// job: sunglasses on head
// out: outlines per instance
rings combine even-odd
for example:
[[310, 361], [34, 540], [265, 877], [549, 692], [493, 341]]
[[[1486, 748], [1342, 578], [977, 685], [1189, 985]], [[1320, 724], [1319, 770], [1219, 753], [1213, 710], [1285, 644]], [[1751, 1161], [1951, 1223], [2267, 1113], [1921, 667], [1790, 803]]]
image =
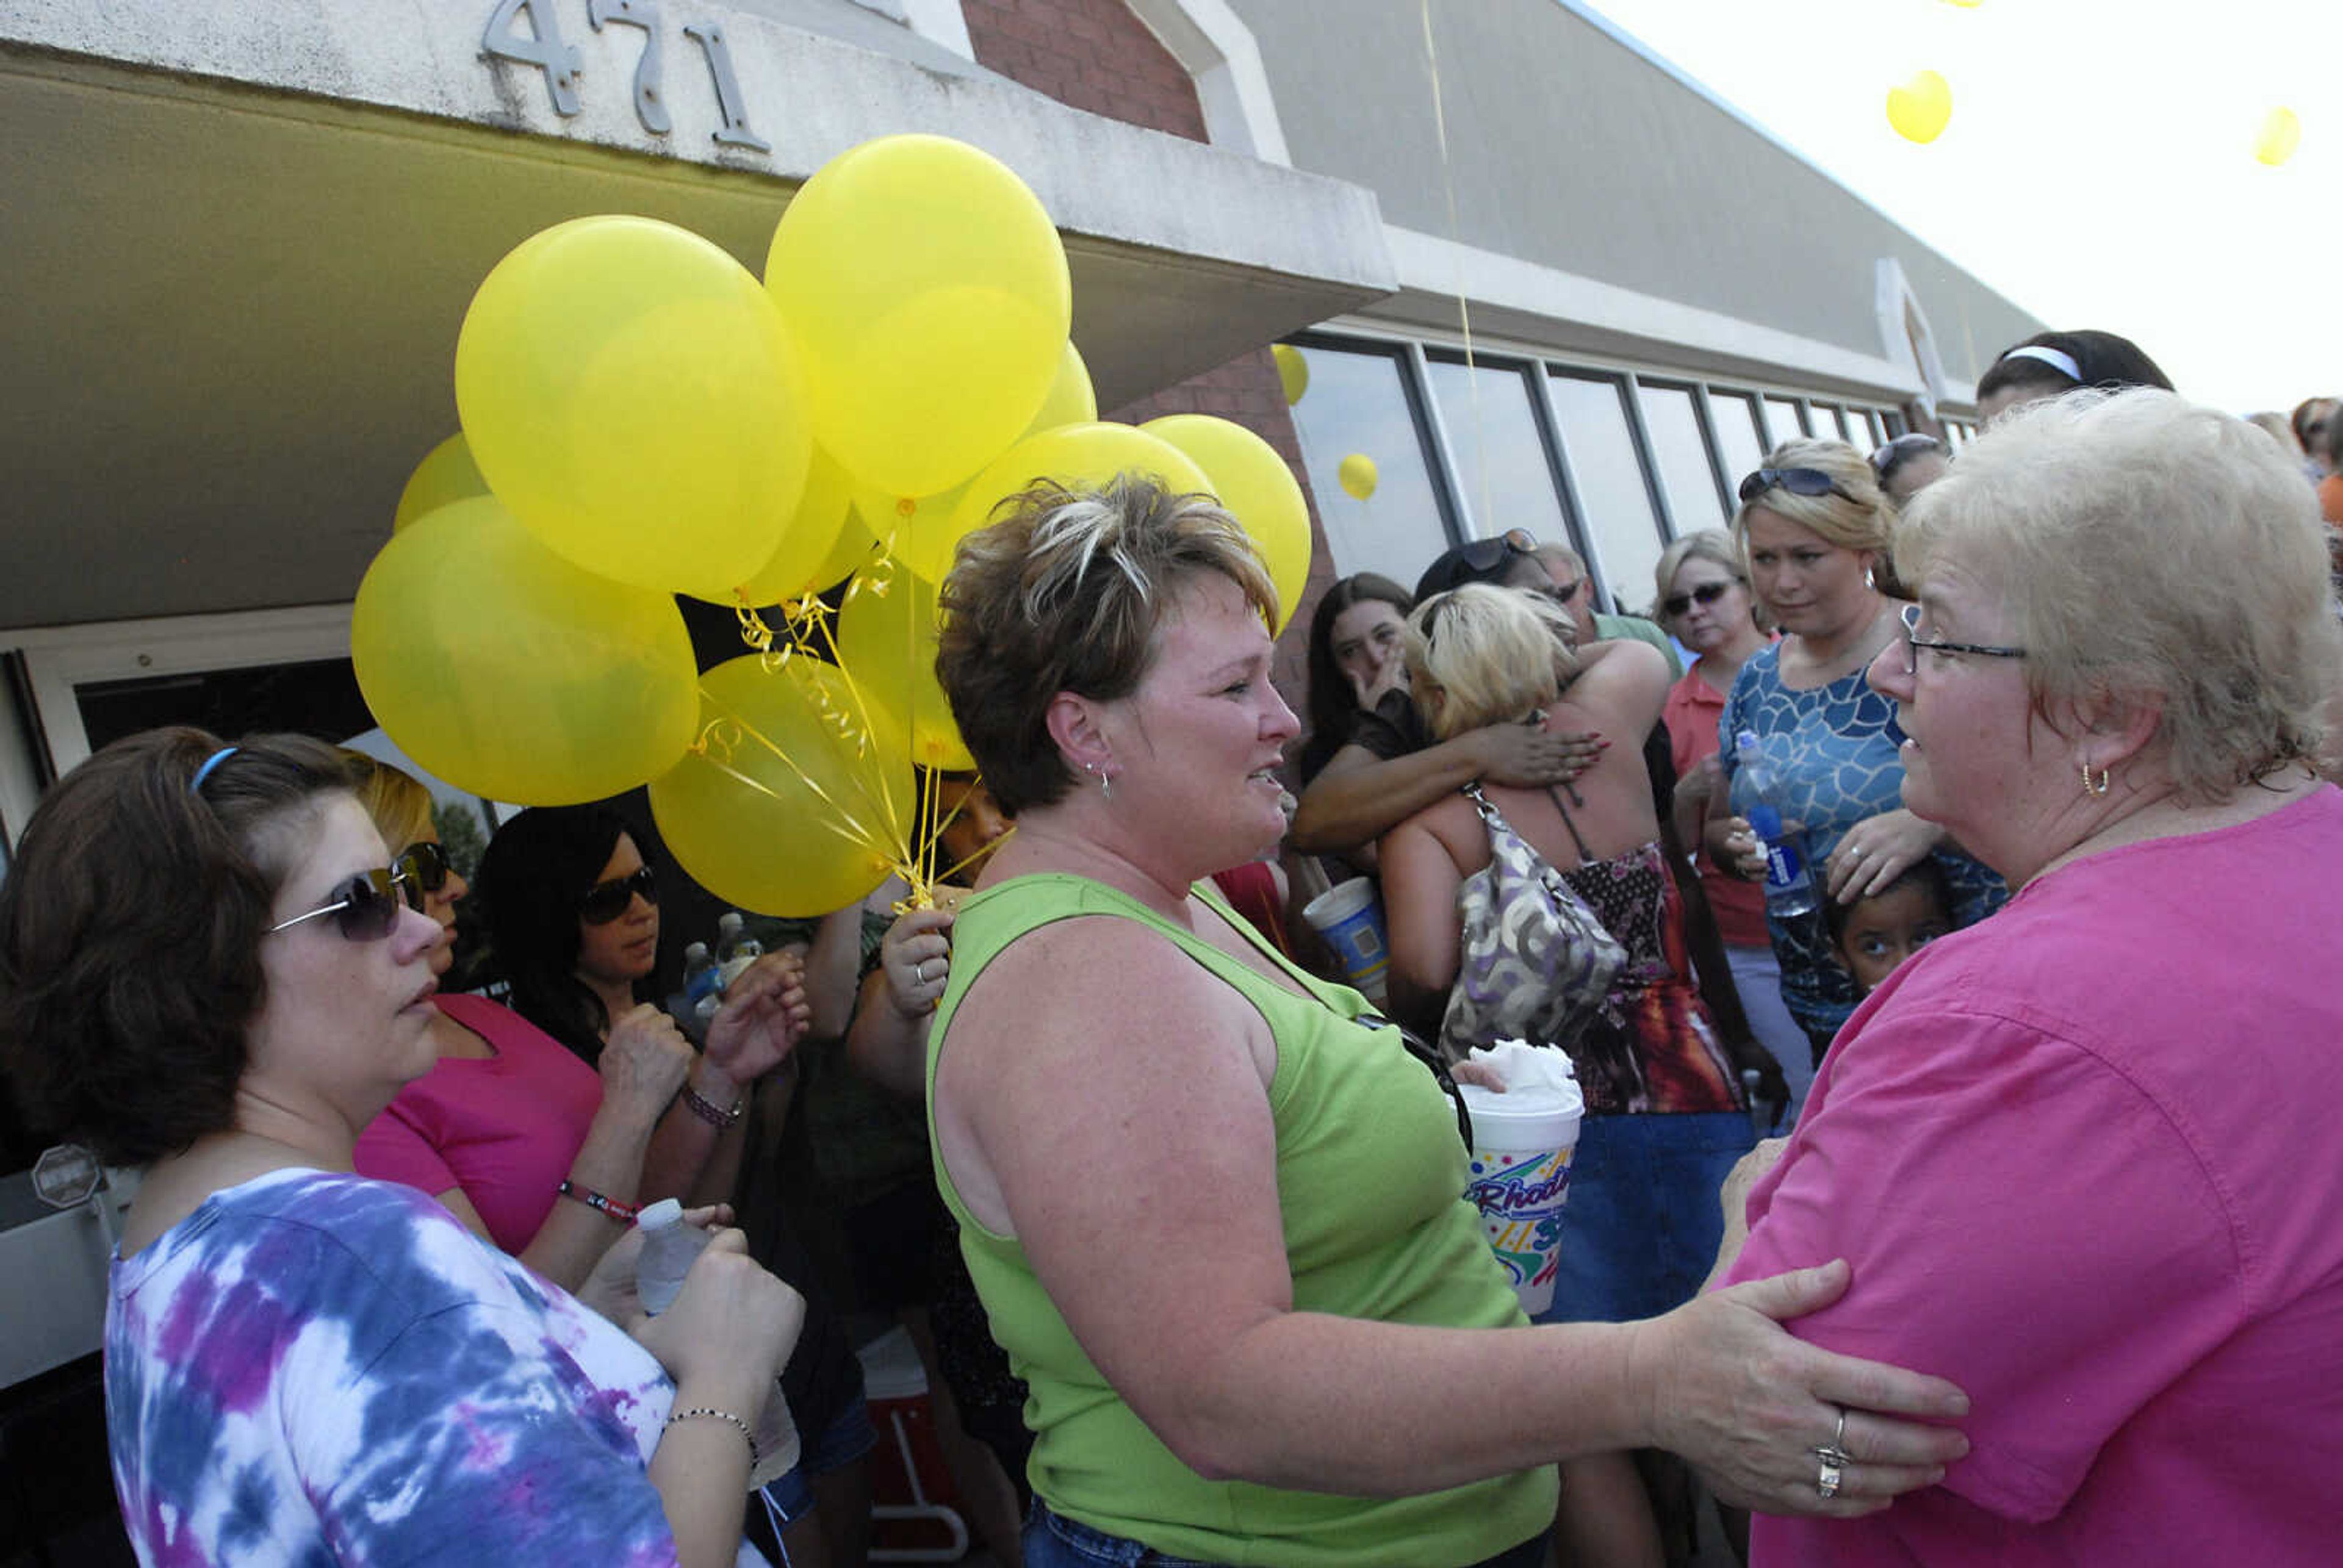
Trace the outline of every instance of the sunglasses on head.
[[1827, 473], [1812, 467], [1763, 468], [1753, 471], [1742, 480], [1738, 492], [1739, 500], [1745, 505], [1753, 502], [1768, 490], [1778, 487], [1793, 495], [1809, 498], [1835, 495], [1843, 499], [1852, 500]]
[[1731, 581], [1704, 584], [1687, 592], [1670, 595], [1661, 601], [1661, 607], [1665, 616], [1672, 617], [1683, 616], [1694, 601], [1704, 607], [1714, 605], [1735, 585]]
[[420, 892], [400, 869], [375, 869], [353, 876], [333, 889], [329, 902], [270, 928], [271, 935], [324, 916], [333, 916], [342, 938], [354, 941], [381, 940], [394, 930], [402, 904], [420, 911]]
[[582, 895], [578, 906], [580, 916], [589, 925], [603, 925], [616, 920], [628, 910], [635, 895], [639, 894], [647, 904], [657, 906], [658, 893], [652, 868], [646, 863], [631, 875], [598, 883]]
[[1510, 556], [1533, 554], [1536, 548], [1536, 540], [1523, 529], [1513, 528], [1497, 537], [1471, 540], [1457, 548], [1458, 558], [1473, 573], [1488, 572]]
[[450, 867], [442, 846], [432, 841], [417, 841], [402, 851], [394, 863], [394, 869], [424, 895], [436, 895], [445, 888]]
[[1933, 452], [1950, 453], [1946, 444], [1936, 437], [1924, 432], [1908, 432], [1893, 438], [1875, 450], [1868, 459], [1875, 472], [1884, 476], [1908, 453]]

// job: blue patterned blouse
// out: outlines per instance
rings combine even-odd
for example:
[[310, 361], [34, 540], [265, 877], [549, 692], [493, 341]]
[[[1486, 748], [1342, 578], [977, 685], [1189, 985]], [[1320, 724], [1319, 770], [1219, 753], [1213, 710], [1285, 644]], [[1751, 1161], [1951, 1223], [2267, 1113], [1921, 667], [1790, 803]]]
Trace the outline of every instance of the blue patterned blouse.
[[605, 1564], [623, 1568], [674, 1564], [676, 1547], [646, 1467], [672, 1401], [672, 1387], [654, 1359], [616, 1326], [476, 1238], [429, 1197], [397, 1184], [290, 1169], [226, 1190], [113, 1271], [104, 1361], [112, 1465], [128, 1534], [147, 1568], [381, 1563]]
[[[1905, 735], [1896, 722], [1894, 702], [1869, 688], [1861, 669], [1820, 688], [1795, 691], [1783, 685], [1778, 669], [1779, 643], [1764, 648], [1745, 660], [1727, 698], [1720, 722], [1721, 755], [1733, 811], [1745, 817], [1754, 800], [1735, 756], [1737, 732], [1755, 731], [1766, 763], [1777, 780], [1775, 804], [1786, 824], [1804, 827], [1819, 895], [1825, 863], [1850, 828], [1873, 816], [1900, 808], [1903, 770], [1897, 752]], [[1836, 960], [1819, 913], [1814, 919], [1786, 922], [1768, 917], [1769, 933], [1781, 967], [1783, 1000], [1810, 1036], [1826, 1040], [1844, 1023], [1859, 1000], [1854, 981]], [[1955, 923], [1966, 927], [1997, 909], [2008, 895], [1999, 876], [1956, 849], [1935, 852], [1953, 890]]]

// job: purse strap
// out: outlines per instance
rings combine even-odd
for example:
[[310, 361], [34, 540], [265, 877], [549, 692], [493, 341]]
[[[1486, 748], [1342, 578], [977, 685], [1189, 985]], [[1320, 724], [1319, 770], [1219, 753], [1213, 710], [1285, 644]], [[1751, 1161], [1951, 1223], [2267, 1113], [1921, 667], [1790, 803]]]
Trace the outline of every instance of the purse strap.
[[[1472, 801], [1486, 827], [1493, 830], [1501, 828], [1518, 836], [1518, 830], [1512, 828], [1483, 793], [1478, 781], [1474, 780], [1463, 785], [1461, 792]], [[1560, 813], [1584, 865], [1596, 862], [1576, 826], [1566, 805], [1552, 786], [1547, 786], [1546, 791]]]

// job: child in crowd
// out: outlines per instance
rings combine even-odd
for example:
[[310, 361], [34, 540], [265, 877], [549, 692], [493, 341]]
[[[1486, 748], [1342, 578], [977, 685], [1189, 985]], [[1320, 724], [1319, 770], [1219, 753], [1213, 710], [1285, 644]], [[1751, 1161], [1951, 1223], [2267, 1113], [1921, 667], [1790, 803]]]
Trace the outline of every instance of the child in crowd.
[[1867, 996], [1898, 967], [1930, 941], [1953, 930], [1950, 891], [1944, 872], [1933, 857], [1924, 857], [1882, 890], [1845, 906], [1832, 900], [1826, 904], [1829, 930], [1835, 953], [1863, 995]]

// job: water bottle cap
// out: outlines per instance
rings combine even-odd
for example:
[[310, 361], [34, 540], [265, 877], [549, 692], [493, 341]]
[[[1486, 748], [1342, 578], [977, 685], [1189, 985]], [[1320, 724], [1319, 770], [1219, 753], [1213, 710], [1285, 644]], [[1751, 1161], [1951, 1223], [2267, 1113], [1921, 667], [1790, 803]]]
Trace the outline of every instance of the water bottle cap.
[[670, 1198], [661, 1200], [642, 1208], [637, 1219], [637, 1226], [646, 1232], [653, 1232], [676, 1227], [683, 1222], [683, 1209], [679, 1200]]
[[1753, 730], [1742, 729], [1735, 734], [1735, 752], [1748, 752], [1757, 750], [1759, 743], [1758, 738]]
[[705, 942], [696, 940], [688, 944], [684, 955], [687, 963], [694, 963], [709, 957], [709, 950]]

